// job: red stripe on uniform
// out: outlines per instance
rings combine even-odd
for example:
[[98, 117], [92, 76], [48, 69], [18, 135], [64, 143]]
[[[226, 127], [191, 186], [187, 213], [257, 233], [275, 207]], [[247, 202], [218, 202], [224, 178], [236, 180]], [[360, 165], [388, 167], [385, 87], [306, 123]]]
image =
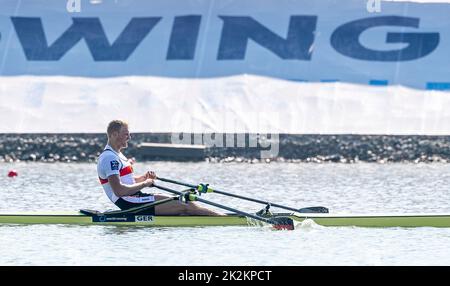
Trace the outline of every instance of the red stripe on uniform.
[[129, 166], [128, 166], [124, 168], [123, 167], [120, 171], [120, 176], [123, 176], [133, 173], [133, 169], [131, 165]]
[[[129, 166], [128, 166], [124, 168], [119, 171], [120, 172], [120, 176], [124, 176], [130, 174], [134, 173], [133, 172], [133, 169], [131, 165]], [[106, 184], [108, 183], [108, 179], [103, 179], [99, 177], [99, 180], [101, 184]]]

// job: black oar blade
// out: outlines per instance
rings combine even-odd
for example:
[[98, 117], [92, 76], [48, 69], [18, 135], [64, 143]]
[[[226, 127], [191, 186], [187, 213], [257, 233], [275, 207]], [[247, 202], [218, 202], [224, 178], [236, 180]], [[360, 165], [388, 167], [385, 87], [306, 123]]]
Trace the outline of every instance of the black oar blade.
[[328, 208], [320, 206], [316, 206], [318, 207], [310, 207], [304, 208], [297, 210], [297, 212], [302, 213], [329, 213], [329, 212]]
[[288, 217], [274, 217], [270, 219], [270, 220], [273, 225], [274, 228], [278, 230], [294, 230], [295, 226], [294, 225], [294, 220]]

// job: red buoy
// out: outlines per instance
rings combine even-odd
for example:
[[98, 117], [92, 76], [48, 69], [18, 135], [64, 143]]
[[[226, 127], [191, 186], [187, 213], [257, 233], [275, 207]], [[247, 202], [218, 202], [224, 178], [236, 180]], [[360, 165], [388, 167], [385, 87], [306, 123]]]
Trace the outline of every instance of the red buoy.
[[8, 177], [14, 177], [18, 176], [18, 172], [15, 170], [10, 170], [8, 173]]

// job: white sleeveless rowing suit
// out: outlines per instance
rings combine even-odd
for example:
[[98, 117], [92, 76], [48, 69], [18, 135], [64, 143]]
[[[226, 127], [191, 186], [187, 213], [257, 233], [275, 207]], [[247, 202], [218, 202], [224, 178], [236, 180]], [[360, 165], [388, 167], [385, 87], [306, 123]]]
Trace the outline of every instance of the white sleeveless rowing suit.
[[134, 194], [136, 195], [119, 197], [115, 195], [107, 178], [112, 175], [120, 175], [120, 182], [125, 185], [130, 185], [135, 183], [132, 165], [126, 157], [120, 152], [119, 153], [115, 151], [107, 144], [98, 159], [97, 170], [100, 182], [106, 194], [111, 201], [122, 209], [126, 208], [130, 208], [137, 205], [154, 201], [154, 196], [149, 194], [144, 194], [140, 192]]

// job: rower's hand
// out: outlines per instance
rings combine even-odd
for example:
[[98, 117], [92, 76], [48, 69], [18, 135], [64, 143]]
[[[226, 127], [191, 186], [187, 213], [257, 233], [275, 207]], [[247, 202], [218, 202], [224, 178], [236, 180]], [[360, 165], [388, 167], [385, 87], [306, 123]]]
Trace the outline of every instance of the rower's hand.
[[146, 179], [144, 182], [144, 186], [147, 187], [152, 187], [152, 186], [154, 182], [154, 180], [152, 179]]
[[148, 179], [154, 179], [152, 180], [156, 179], [157, 176], [156, 175], [153, 171], [149, 171], [145, 174], [145, 178]]

